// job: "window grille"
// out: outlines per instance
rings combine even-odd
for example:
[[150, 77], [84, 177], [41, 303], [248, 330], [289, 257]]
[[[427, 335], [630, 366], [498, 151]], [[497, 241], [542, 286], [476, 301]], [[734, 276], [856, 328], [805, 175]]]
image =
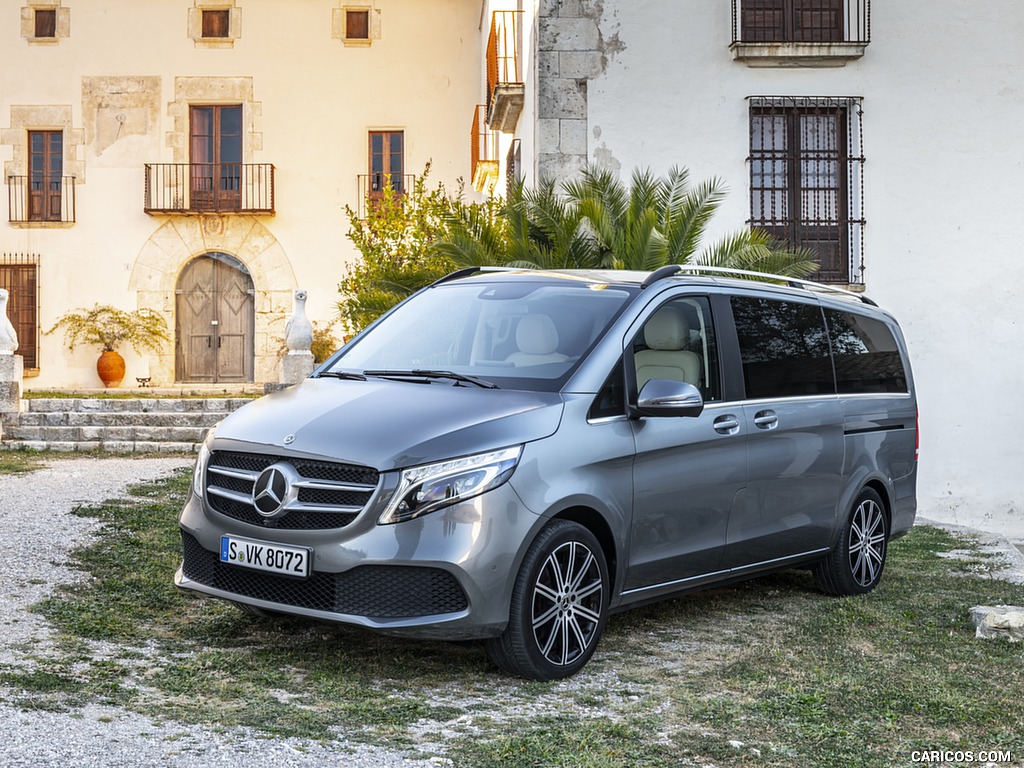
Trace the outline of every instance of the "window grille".
[[793, 247], [809, 250], [821, 266], [812, 279], [826, 283], [862, 283], [864, 267], [863, 239], [864, 217], [864, 196], [862, 132], [862, 101], [860, 97], [826, 97], [757, 96], [749, 98], [750, 122], [750, 225], [764, 230]]
[[40, 256], [36, 254], [14, 253], [1, 253], [0, 258], [0, 287], [9, 291], [8, 316], [17, 333], [19, 346], [15, 354], [23, 356], [25, 370], [39, 369], [38, 353], [39, 335], [39, 270]]

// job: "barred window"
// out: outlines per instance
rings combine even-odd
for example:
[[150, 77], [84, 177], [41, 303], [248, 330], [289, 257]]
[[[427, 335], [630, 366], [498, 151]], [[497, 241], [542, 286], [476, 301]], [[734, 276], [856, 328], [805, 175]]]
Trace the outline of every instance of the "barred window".
[[870, 0], [732, 0], [733, 41], [745, 43], [769, 43], [828, 44], [848, 42], [868, 42], [870, 38]]
[[863, 275], [863, 163], [860, 97], [750, 97], [750, 186], [751, 204], [750, 225], [764, 230], [793, 247], [807, 249], [818, 259], [820, 267], [813, 279], [829, 283], [861, 283]]

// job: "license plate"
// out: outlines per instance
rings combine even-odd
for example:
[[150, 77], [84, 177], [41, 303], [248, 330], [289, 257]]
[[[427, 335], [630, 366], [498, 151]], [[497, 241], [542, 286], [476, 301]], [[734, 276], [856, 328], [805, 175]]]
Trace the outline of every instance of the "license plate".
[[302, 548], [245, 539], [232, 536], [222, 536], [220, 558], [222, 562], [262, 571], [296, 577], [308, 577], [309, 567], [312, 550], [308, 548]]

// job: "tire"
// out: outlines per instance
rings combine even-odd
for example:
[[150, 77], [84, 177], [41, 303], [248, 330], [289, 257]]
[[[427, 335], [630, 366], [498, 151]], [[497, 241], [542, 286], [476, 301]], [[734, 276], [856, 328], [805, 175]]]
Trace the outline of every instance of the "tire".
[[502, 635], [484, 642], [488, 655], [504, 671], [525, 678], [544, 681], [564, 678], [574, 675], [589, 661], [598, 643], [606, 621], [610, 582], [604, 553], [595, 536], [582, 525], [566, 520], [556, 520], [541, 530], [527, 552], [513, 588], [508, 626]]
[[864, 488], [854, 502], [837, 544], [831, 553], [814, 567], [814, 574], [818, 587], [825, 593], [835, 595], [855, 595], [864, 594], [874, 589], [880, 581], [885, 563], [889, 533], [889, 524], [883, 501], [877, 492], [870, 488]]

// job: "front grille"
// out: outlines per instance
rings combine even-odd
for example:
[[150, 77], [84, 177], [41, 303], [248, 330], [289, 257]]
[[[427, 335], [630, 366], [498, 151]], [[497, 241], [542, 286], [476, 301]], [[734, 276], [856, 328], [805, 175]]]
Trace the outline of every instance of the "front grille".
[[365, 565], [337, 574], [313, 571], [308, 578], [303, 580], [257, 571], [222, 563], [217, 554], [204, 549], [194, 537], [182, 530], [184, 555], [183, 570], [185, 576], [198, 583], [223, 591], [289, 606], [378, 619], [430, 616], [464, 611], [468, 605], [467, 597], [455, 578], [447, 571], [429, 567]]
[[[207, 502], [214, 511], [250, 525], [294, 530], [333, 529], [349, 525], [368, 503], [379, 481], [379, 474], [374, 468], [333, 462], [262, 454], [222, 451], [211, 453], [206, 472]], [[299, 479], [293, 483], [297, 492], [287, 504], [283, 515], [268, 519], [259, 514], [252, 504], [253, 486], [262, 471], [275, 463], [286, 463], [293, 468]]]

